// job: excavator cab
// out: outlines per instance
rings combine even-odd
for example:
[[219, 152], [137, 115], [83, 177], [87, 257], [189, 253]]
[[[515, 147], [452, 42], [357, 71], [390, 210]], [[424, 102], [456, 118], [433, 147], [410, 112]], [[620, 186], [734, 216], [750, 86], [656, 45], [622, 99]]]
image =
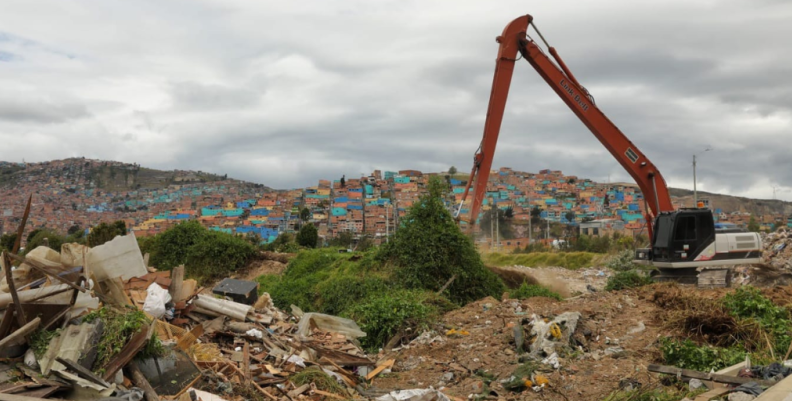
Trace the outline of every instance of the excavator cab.
[[713, 215], [709, 209], [681, 209], [676, 211], [661, 213], [655, 220], [654, 236], [651, 246], [652, 257], [655, 262], [675, 263], [692, 261], [710, 245], [715, 242], [715, 233]]

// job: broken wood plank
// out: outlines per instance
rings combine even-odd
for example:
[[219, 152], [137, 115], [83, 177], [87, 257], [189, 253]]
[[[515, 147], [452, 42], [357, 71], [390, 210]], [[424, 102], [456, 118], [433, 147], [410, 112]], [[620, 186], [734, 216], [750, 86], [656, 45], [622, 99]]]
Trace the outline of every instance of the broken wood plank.
[[722, 387], [720, 388], [715, 388], [697, 396], [693, 401], [709, 401], [714, 398], [718, 397], [732, 390], [727, 387]]
[[310, 389], [310, 384], [305, 384], [292, 390], [287, 393], [288, 396], [292, 397], [296, 397], [304, 393]]
[[[243, 345], [243, 361], [242, 363], [243, 371], [247, 380], [251, 380], [250, 361], [250, 348], [249, 344], [246, 340]], [[201, 325], [196, 327], [202, 327]]]
[[763, 386], [773, 386], [777, 382], [746, 377], [731, 376], [712, 373], [713, 374], [693, 370], [677, 368], [672, 366], [667, 366], [654, 364], [650, 364], [647, 368], [648, 371], [673, 375], [679, 375], [688, 378], [695, 378], [701, 380], [709, 380], [722, 383], [737, 384], [744, 384], [750, 382], [755, 382]]
[[21, 243], [24, 232], [25, 227], [30, 213], [32, 201], [32, 193], [29, 197], [23, 216], [17, 231], [17, 236], [14, 243], [13, 247], [11, 250], [12, 253], [17, 253], [21, 247]]
[[20, 327], [24, 327], [27, 322], [24, 312], [21, 307], [21, 303], [15, 287], [15, 284], [12, 273], [12, 264], [8, 252], [4, 252], [1, 254], [8, 288], [11, 295], [16, 312], [15, 316]]
[[36, 261], [32, 259], [26, 258], [22, 256], [14, 254], [7, 254], [12, 258], [20, 262], [26, 264], [30, 266], [34, 269], [65, 284], [70, 286], [74, 289], [78, 290], [85, 293], [88, 290], [82, 286], [78, 286], [72, 282], [56, 273], [53, 272], [43, 266]]
[[395, 362], [395, 360], [394, 359], [390, 359], [382, 363], [382, 364], [366, 375], [366, 380], [370, 380], [375, 377], [383, 371], [388, 368], [392, 367]]
[[327, 392], [320, 390], [316, 389], [312, 391], [313, 393], [333, 398], [342, 400], [346, 400], [346, 398], [334, 393]]
[[198, 324], [189, 332], [184, 334], [178, 341], [176, 345], [177, 348], [185, 351], [196, 342], [199, 337], [204, 334], [204, 329], [203, 325]]
[[41, 322], [41, 318], [37, 317], [21, 327], [21, 328], [13, 332], [1, 340], [0, 341], [0, 349], [2, 349], [7, 345], [12, 343], [16, 341], [22, 337], [27, 337], [31, 333], [38, 327]]
[[109, 380], [114, 377], [115, 373], [124, 366], [128, 364], [137, 353], [143, 348], [150, 337], [150, 325], [143, 325], [140, 331], [132, 337], [128, 343], [124, 347], [113, 359], [109, 361], [105, 367], [105, 373], [103, 377], [105, 380]]
[[457, 275], [455, 274], [453, 274], [449, 280], [440, 288], [437, 292], [438, 295], [442, 294], [453, 282], [456, 279]]
[[131, 380], [134, 385], [142, 389], [144, 393], [144, 398], [148, 401], [159, 401], [159, 396], [148, 381], [143, 374], [135, 361], [131, 361], [126, 367], [131, 375]]
[[0, 401], [47, 401], [46, 399], [37, 397], [21, 396], [22, 395], [6, 394], [0, 393]]
[[184, 265], [179, 265], [171, 271], [171, 283], [168, 289], [170, 295], [174, 303], [181, 301], [182, 290], [184, 277]]
[[74, 372], [79, 376], [85, 379], [105, 387], [109, 387], [112, 385], [96, 375], [88, 369], [68, 359], [65, 359], [60, 357], [56, 357], [55, 360]]

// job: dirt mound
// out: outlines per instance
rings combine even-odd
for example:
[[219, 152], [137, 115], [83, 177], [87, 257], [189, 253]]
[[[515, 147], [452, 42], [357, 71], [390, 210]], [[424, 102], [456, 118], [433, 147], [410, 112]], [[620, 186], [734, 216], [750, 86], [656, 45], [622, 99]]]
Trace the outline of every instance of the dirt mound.
[[486, 266], [489, 269], [499, 276], [504, 282], [508, 288], [512, 289], [520, 287], [524, 283], [535, 285], [540, 283], [533, 276], [526, 271], [510, 267]]
[[[665, 334], [654, 319], [659, 308], [641, 292], [625, 291], [618, 293], [596, 293], [584, 295], [569, 301], [557, 301], [545, 298], [499, 301], [493, 298], [486, 298], [446, 314], [438, 324], [432, 341], [420, 341], [382, 357], [396, 358], [393, 374], [375, 379], [374, 386], [381, 388], [408, 388], [445, 387], [444, 391], [455, 397], [466, 398], [472, 394], [511, 399], [530, 397], [552, 400], [589, 400], [602, 399], [617, 388], [619, 381], [625, 378], [633, 378], [643, 383], [649, 383], [646, 365], [655, 362], [656, 354], [654, 345], [657, 337]], [[510, 392], [504, 386], [518, 367], [525, 367], [526, 357], [519, 354], [515, 340], [515, 327], [524, 327], [534, 315], [542, 321], [550, 321], [566, 312], [580, 312], [580, 319], [568, 347], [557, 349], [559, 368], [555, 368], [532, 359], [528, 365], [536, 369], [534, 373], [545, 377], [550, 381], [537, 395], [529, 388], [523, 393]], [[449, 329], [456, 329], [451, 336], [444, 335]]]

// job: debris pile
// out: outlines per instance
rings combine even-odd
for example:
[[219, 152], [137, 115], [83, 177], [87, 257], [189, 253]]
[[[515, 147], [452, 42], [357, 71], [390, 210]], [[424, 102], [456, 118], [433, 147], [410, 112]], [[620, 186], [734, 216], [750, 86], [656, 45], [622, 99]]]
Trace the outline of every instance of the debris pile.
[[768, 265], [778, 269], [792, 270], [792, 230], [786, 228], [783, 228], [763, 236], [763, 262]]
[[[201, 288], [195, 280], [185, 278], [183, 265], [166, 272], [147, 266], [147, 257], [143, 257], [132, 233], [92, 248], [76, 244], [64, 244], [60, 252], [41, 246], [22, 256], [16, 249], [1, 254], [2, 280], [0, 284], [0, 399], [11, 395], [29, 400], [54, 398], [78, 400], [114, 397], [129, 400], [294, 400], [307, 397], [337, 399], [359, 398], [367, 381], [391, 369], [393, 360], [373, 361], [361, 350], [357, 339], [366, 335], [352, 320], [316, 313], [304, 313], [294, 306], [290, 315], [275, 308], [268, 294], [259, 294], [256, 282], [227, 279], [212, 288]], [[404, 400], [404, 393], [387, 396]]]

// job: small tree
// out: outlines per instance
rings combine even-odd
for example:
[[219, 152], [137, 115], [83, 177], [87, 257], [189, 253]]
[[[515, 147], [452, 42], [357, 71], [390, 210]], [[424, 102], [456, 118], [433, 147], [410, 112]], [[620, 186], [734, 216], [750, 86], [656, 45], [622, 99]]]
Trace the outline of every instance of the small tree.
[[77, 233], [82, 231], [80, 227], [77, 225], [73, 225], [68, 229], [67, 234], [69, 235], [73, 235]]
[[576, 221], [575, 220], [576, 215], [575, 214], [573, 211], [569, 211], [565, 213], [565, 217], [567, 221], [572, 222]]
[[448, 296], [454, 302], [465, 303], [488, 296], [500, 297], [505, 288], [499, 277], [485, 267], [472, 241], [460, 229], [443, 202], [446, 185], [440, 177], [431, 177], [429, 183], [429, 193], [421, 197], [410, 209], [404, 218], [399, 220], [403, 223], [393, 236], [390, 242], [380, 247], [378, 254], [378, 259], [391, 261], [396, 267], [394, 271], [395, 279], [406, 288], [425, 289], [437, 291], [454, 277], [446, 289]]
[[530, 212], [531, 218], [531, 223], [535, 225], [541, 222], [541, 214], [542, 210], [538, 206], [534, 206], [534, 208], [532, 208]]
[[36, 248], [36, 247], [44, 245], [46, 237], [47, 246], [52, 249], [60, 252], [61, 246], [66, 240], [63, 236], [49, 229], [40, 229], [26, 244], [25, 251], [29, 252]]
[[333, 247], [338, 247], [349, 248], [354, 241], [354, 237], [352, 233], [348, 232], [342, 232], [335, 236], [329, 241], [329, 245]]
[[342, 178], [340, 180], [341, 187], [344, 188], [346, 183], [345, 176], [346, 175], [342, 175]]
[[455, 166], [451, 166], [448, 171], [449, 175], [453, 175], [457, 174], [457, 168]]
[[296, 238], [298, 245], [310, 248], [315, 248], [317, 244], [318, 240], [318, 232], [316, 227], [312, 223], [308, 223], [302, 227], [298, 233]]
[[101, 223], [92, 229], [87, 238], [88, 246], [93, 247], [98, 246], [110, 241], [119, 235], [126, 235], [127, 231], [125, 221], [119, 220], [111, 224]]
[[760, 226], [754, 215], [751, 215], [747, 228], [749, 231], [754, 232], [759, 232], [760, 230]]
[[311, 213], [309, 209], [304, 207], [300, 211], [300, 219], [303, 221], [307, 221], [310, 219], [311, 215]]

